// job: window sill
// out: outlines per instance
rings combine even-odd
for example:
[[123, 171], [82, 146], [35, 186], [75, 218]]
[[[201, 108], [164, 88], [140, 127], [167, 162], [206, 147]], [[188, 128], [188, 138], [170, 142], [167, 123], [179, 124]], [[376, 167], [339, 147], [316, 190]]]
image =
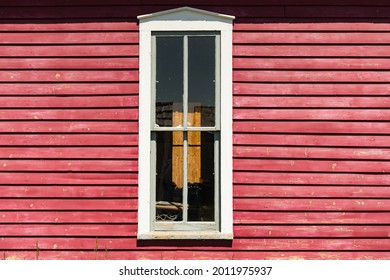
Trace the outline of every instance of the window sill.
[[164, 232], [159, 231], [159, 232], [156, 231], [154, 232], [138, 234], [137, 239], [142, 240], [168, 240], [181, 239], [186, 240], [184, 239], [201, 240], [233, 240], [233, 234], [229, 233], [223, 233], [215, 231], [206, 232], [200, 231], [192, 231]]

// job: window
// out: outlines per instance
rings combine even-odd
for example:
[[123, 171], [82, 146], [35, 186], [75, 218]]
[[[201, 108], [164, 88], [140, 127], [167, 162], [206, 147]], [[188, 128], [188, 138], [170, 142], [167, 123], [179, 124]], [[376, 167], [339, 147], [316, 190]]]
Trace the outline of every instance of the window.
[[139, 128], [139, 198], [138, 239], [172, 239], [176, 238], [221, 239], [232, 239], [232, 69], [232, 17], [186, 7], [140, 17], [140, 105]]

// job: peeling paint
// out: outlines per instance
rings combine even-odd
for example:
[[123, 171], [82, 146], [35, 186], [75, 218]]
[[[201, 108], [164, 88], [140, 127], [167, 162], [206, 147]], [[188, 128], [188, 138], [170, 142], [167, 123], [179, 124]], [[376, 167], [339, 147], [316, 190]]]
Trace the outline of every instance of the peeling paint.
[[22, 258], [15, 256], [8, 256], [4, 259], [7, 260], [24, 260]]

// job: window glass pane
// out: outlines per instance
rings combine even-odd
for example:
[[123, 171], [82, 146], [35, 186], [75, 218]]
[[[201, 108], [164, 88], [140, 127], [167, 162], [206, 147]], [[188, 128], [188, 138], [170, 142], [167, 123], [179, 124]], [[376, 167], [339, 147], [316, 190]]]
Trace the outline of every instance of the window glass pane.
[[214, 221], [214, 206], [215, 186], [214, 173], [215, 175], [214, 152], [214, 133], [210, 132], [203, 132], [195, 131], [193, 132], [188, 132], [188, 180], [188, 221]]
[[156, 38], [156, 111], [156, 124], [160, 126], [168, 127], [183, 126], [183, 47], [183, 37], [157, 37]]
[[183, 132], [156, 132], [156, 221], [182, 221], [182, 196], [183, 174]]
[[190, 36], [188, 39], [188, 126], [198, 127], [199, 126], [215, 126], [215, 101], [216, 83], [215, 70], [216, 66], [215, 51], [215, 36]]

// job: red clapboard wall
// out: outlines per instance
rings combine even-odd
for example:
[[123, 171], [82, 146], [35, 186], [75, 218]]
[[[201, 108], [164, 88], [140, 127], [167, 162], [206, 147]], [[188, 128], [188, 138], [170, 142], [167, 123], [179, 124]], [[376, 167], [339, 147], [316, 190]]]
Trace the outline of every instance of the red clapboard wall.
[[[135, 0], [0, 0], [0, 259], [340, 259], [390, 259], [390, 98], [390, 2], [385, 0], [362, 1], [252, 0], [233, 1], [183, 0], [179, 1]], [[138, 15], [179, 7], [188, 6], [237, 16], [234, 26], [234, 240], [230, 243], [218, 241], [141, 243], [136, 240], [137, 222], [138, 90]]]

